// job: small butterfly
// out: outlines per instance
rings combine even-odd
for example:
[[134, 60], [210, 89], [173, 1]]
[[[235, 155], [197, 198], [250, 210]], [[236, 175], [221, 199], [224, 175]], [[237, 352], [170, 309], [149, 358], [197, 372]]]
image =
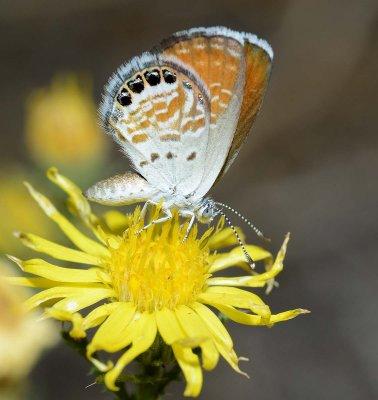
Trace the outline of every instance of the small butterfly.
[[[100, 109], [100, 114], [105, 131], [111, 135], [131, 162], [136, 172], [127, 172], [99, 182], [86, 191], [86, 195], [89, 200], [108, 205], [126, 205], [145, 201], [142, 216], [146, 211], [148, 204], [161, 203], [164, 215], [147, 225], [161, 223], [172, 218], [172, 209], [178, 209], [180, 216], [189, 219], [187, 235], [196, 219], [204, 224], [212, 221], [225, 207], [239, 214], [234, 210], [205, 196], [215, 183], [221, 179], [235, 159], [250, 130], [261, 105], [270, 75], [273, 52], [269, 44], [253, 34], [234, 31], [224, 27], [196, 28], [176, 33], [152, 50], [134, 58], [120, 67], [108, 82]], [[258, 234], [263, 234], [253, 227]]]

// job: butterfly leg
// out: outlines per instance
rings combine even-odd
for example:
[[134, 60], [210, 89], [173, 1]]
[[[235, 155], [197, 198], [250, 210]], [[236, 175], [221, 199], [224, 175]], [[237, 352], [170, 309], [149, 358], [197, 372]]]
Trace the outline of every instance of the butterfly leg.
[[171, 219], [172, 219], [172, 211], [171, 213], [170, 209], [163, 209], [163, 211], [165, 214], [165, 216], [152, 221], [148, 224], [143, 227], [138, 233], [139, 234], [143, 231], [154, 225], [158, 224], [163, 223]]
[[193, 226], [195, 219], [195, 213], [192, 211], [188, 210], [184, 210], [180, 212], [180, 215], [185, 218], [190, 218], [190, 219], [186, 233], [184, 237], [183, 242], [185, 242], [188, 238], [190, 232]]
[[147, 210], [149, 205], [155, 205], [156, 203], [151, 200], [146, 200], [146, 201], [143, 206], [140, 214], [140, 219], [144, 220], [145, 216], [146, 216]]

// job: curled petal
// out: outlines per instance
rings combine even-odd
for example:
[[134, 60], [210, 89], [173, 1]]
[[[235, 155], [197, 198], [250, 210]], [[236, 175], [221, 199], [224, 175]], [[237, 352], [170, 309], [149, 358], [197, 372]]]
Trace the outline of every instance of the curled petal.
[[45, 310], [45, 314], [49, 317], [62, 321], [67, 321], [72, 323], [72, 327], [69, 333], [71, 337], [77, 340], [83, 339], [87, 336], [83, 327], [83, 317], [78, 313], [73, 313], [54, 308], [49, 308]]
[[115, 365], [105, 376], [105, 385], [111, 390], [115, 391], [119, 390], [116, 385], [116, 380], [122, 372], [125, 367], [138, 356], [150, 348], [154, 342], [156, 337], [157, 329], [156, 323], [153, 314], [145, 313], [141, 313], [139, 319], [132, 321], [133, 328], [132, 332], [133, 334], [131, 347], [121, 356]]
[[186, 381], [186, 385], [184, 393], [184, 396], [191, 397], [197, 397], [200, 393], [202, 388], [203, 382], [203, 378], [201, 366], [197, 355], [193, 353], [192, 349], [182, 346], [178, 344], [173, 344], [172, 349], [176, 359], [184, 375]]
[[98, 257], [109, 257], [110, 253], [104, 246], [89, 238], [81, 232], [56, 209], [49, 199], [34, 189], [27, 181], [25, 184], [32, 196], [48, 217], [50, 217], [60, 228], [71, 241], [82, 251]]
[[122, 303], [119, 302], [111, 302], [113, 303], [109, 303], [101, 305], [96, 308], [92, 311], [84, 318], [83, 322], [83, 326], [85, 330], [95, 327], [103, 323], [108, 316]]
[[197, 336], [202, 337], [208, 340], [203, 340], [198, 344], [201, 349], [202, 353], [203, 367], [208, 370], [214, 369], [217, 364], [219, 357], [219, 353], [216, 348], [213, 342], [211, 334], [204, 323], [201, 319], [196, 313], [196, 312], [188, 307], [183, 305], [178, 307], [175, 311], [178, 319], [183, 330], [186, 334], [188, 338], [193, 338]]
[[119, 303], [112, 311], [107, 319], [99, 328], [93, 338], [87, 349], [87, 356], [92, 360], [93, 353], [99, 350], [104, 350], [108, 352], [115, 352], [120, 350], [128, 345], [132, 342], [134, 334], [133, 328], [136, 321], [138, 321], [141, 315], [140, 313], [135, 314], [135, 307], [130, 303]]
[[198, 396], [201, 390], [203, 380], [201, 367], [198, 356], [194, 354], [191, 348], [183, 346], [184, 342], [185, 334], [174, 312], [166, 308], [155, 313], [156, 321], [159, 333], [166, 344], [171, 345], [176, 359], [186, 379], [186, 388], [184, 394], [186, 396]]

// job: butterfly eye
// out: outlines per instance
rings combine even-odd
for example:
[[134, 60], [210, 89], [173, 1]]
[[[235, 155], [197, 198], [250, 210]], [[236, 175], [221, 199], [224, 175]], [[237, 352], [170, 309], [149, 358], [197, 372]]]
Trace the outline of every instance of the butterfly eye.
[[160, 83], [161, 79], [160, 75], [159, 70], [155, 69], [156, 70], [146, 71], [144, 74], [144, 76], [146, 80], [150, 86], [154, 86]]
[[135, 79], [131, 80], [127, 83], [127, 85], [130, 89], [132, 92], [140, 94], [144, 89], [144, 84], [141, 76], [139, 74]]
[[170, 71], [166, 69], [163, 70], [163, 75], [165, 82], [169, 84], [173, 84], [176, 80], [176, 75]]
[[123, 106], [127, 106], [131, 104], [132, 102], [131, 96], [129, 92], [125, 89], [122, 89], [121, 93], [117, 96], [117, 101]]

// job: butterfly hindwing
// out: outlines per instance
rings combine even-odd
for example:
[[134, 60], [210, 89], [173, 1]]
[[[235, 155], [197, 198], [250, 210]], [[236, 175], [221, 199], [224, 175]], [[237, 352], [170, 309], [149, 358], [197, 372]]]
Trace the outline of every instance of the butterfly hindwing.
[[136, 170], [148, 181], [162, 191], [168, 192], [176, 190], [178, 186], [189, 193], [198, 186], [204, 166], [210, 120], [209, 111], [209, 96], [200, 78], [177, 59], [148, 53], [134, 59], [119, 69], [116, 75], [111, 79], [102, 107], [104, 125], [131, 160]]

